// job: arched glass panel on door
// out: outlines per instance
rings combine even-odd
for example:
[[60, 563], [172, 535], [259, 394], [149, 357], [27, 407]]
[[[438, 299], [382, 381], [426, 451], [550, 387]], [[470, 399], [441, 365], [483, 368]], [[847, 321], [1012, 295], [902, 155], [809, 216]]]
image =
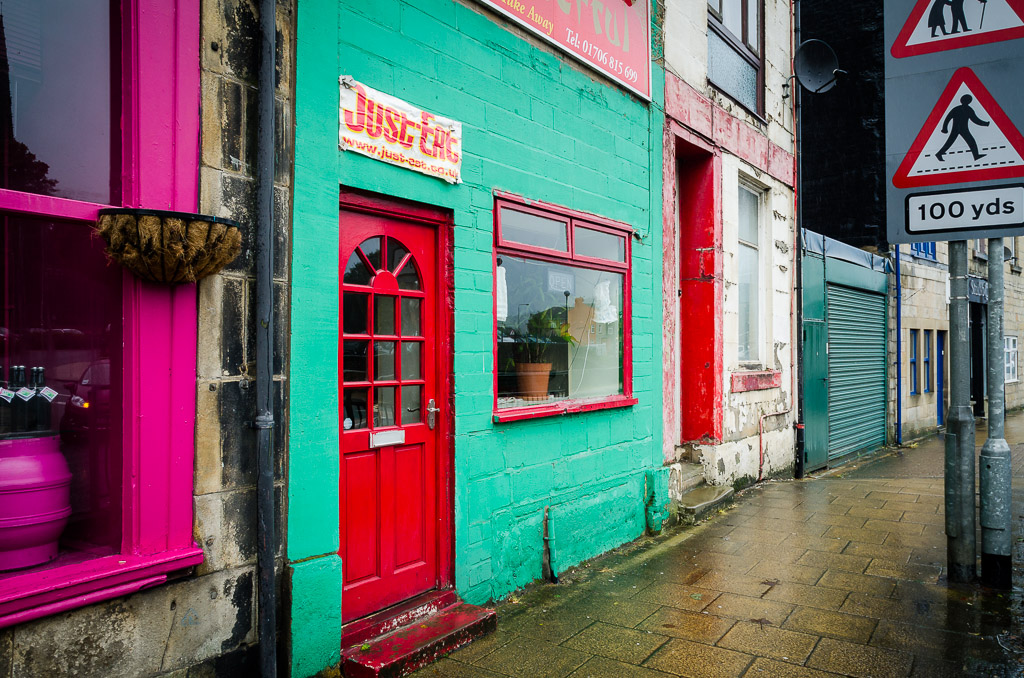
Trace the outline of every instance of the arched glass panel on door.
[[343, 430], [374, 429], [422, 422], [421, 402], [423, 385], [422, 284], [416, 261], [408, 249], [395, 238], [376, 236], [361, 242], [350, 255], [343, 274], [342, 293], [342, 320]]

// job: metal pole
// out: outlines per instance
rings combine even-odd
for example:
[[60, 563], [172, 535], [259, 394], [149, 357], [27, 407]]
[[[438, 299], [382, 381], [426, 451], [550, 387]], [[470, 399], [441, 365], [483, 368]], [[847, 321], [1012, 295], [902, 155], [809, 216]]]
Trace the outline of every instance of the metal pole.
[[970, 406], [970, 356], [968, 330], [968, 284], [967, 241], [949, 242], [950, 318], [950, 414], [946, 437], [945, 490], [947, 544], [947, 562], [950, 582], [972, 582], [976, 575], [976, 538], [974, 470], [975, 448], [974, 416]]
[[1010, 449], [1004, 437], [1004, 305], [1004, 247], [1002, 238], [989, 238], [988, 279], [989, 289], [987, 343], [988, 438], [982, 448], [980, 459], [980, 520], [982, 528], [982, 545], [981, 568], [982, 580], [985, 585], [1007, 590], [1011, 588], [1011, 470]]
[[258, 633], [261, 678], [275, 678], [277, 674], [277, 601], [276, 556], [277, 541], [275, 512], [273, 416], [273, 347], [274, 325], [273, 272], [275, 215], [274, 206], [275, 148], [276, 0], [263, 0], [260, 4], [260, 30], [258, 87], [257, 174], [257, 222], [255, 267], [256, 271], [256, 411], [255, 424], [257, 436], [257, 497]]
[[[797, 334], [797, 360], [793, 367], [796, 371], [797, 379], [796, 456], [794, 474], [796, 478], [804, 478], [806, 455], [804, 421], [804, 376], [803, 360], [804, 352], [803, 305], [804, 273], [803, 269], [804, 247], [803, 207], [802, 116], [802, 93], [800, 84], [791, 80], [791, 90], [793, 94], [796, 174], [795, 181], [797, 248], [795, 259], [796, 284]], [[794, 27], [793, 42], [794, 47], [801, 43], [801, 0], [795, 0], [793, 6], [793, 23]]]
[[902, 323], [902, 287], [900, 247], [897, 243], [895, 247], [896, 309], [896, 332], [897, 336], [896, 347], [896, 442], [898, 446], [902, 445]]

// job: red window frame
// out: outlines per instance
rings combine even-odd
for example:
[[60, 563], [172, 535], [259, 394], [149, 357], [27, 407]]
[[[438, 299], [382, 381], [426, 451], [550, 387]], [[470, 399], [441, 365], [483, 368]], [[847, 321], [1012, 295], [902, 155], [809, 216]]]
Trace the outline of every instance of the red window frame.
[[[497, 311], [496, 300], [492, 307], [493, 331], [492, 339], [493, 361], [493, 422], [503, 423], [590, 411], [633, 406], [638, 402], [632, 391], [632, 282], [631, 243], [635, 231], [627, 224], [591, 214], [548, 203], [530, 200], [514, 194], [495, 192], [493, 215], [495, 240], [492, 267], [492, 289], [496, 289], [498, 260], [502, 254], [547, 262], [571, 265], [594, 270], [604, 270], [623, 274], [623, 304], [622, 337], [623, 344], [622, 393], [603, 397], [561, 400], [550, 404], [498, 409], [498, 374]], [[563, 222], [567, 230], [567, 252], [532, 246], [505, 239], [502, 232], [501, 211], [502, 207]], [[624, 262], [577, 255], [575, 251], [574, 232], [577, 226], [620, 236], [624, 239]]]
[[[122, 539], [120, 552], [71, 564], [56, 564], [5, 574], [0, 581], [0, 628], [145, 589], [168, 580], [168, 573], [202, 563], [203, 551], [193, 540], [193, 496], [194, 428], [196, 393], [197, 297], [195, 285], [166, 286], [147, 283], [123, 272], [123, 418]], [[120, 186], [112, 194], [119, 204], [105, 205], [0, 189], [0, 212], [80, 222], [83, 229], [92, 227], [99, 209], [110, 207], [141, 207], [193, 212], [197, 209], [200, 89], [199, 58], [200, 0], [123, 0], [111, 3], [119, 33], [111, 35], [112, 48], [121, 50], [111, 89], [118, 101], [113, 129], [122, 132], [112, 140]]]

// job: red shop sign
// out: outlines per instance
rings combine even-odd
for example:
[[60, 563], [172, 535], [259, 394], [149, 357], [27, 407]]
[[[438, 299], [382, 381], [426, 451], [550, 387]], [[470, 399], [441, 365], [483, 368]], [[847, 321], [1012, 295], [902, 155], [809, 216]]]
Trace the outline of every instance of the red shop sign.
[[647, 100], [651, 99], [650, 43], [649, 2], [631, 0], [478, 0], [509, 17], [517, 23], [609, 77]]

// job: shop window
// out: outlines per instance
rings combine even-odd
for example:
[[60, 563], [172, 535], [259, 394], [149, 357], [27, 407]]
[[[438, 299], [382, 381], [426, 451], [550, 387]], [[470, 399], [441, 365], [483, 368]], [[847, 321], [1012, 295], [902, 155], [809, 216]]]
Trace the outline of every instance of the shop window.
[[760, 116], [763, 112], [764, 69], [763, 64], [763, 0], [708, 0], [708, 78], [714, 86], [733, 98], [750, 111]]
[[[112, 553], [119, 548], [121, 533], [121, 441], [116, 424], [122, 420], [122, 386], [110, 377], [121, 373], [118, 347], [122, 340], [121, 306], [122, 282], [120, 271], [106, 264], [101, 244], [83, 225], [61, 220], [44, 220], [7, 215], [0, 218], [0, 237], [5, 244], [0, 263], [0, 282], [6, 302], [1, 312], [4, 334], [0, 336], [0, 359], [6, 370], [6, 392], [26, 395], [0, 399], [0, 440], [7, 454], [18, 455], [24, 450], [36, 450], [42, 459], [65, 460], [70, 474], [69, 519], [60, 537], [66, 552]], [[5, 548], [5, 539], [0, 529], [0, 550], [5, 550], [8, 564], [31, 563], [35, 556]], [[5, 555], [0, 554], [0, 569], [6, 570]]]
[[917, 242], [915, 243], [911, 243], [910, 249], [913, 256], [920, 258], [932, 260], [936, 260], [936, 242]]
[[759, 363], [761, 356], [761, 317], [760, 284], [761, 270], [760, 251], [761, 193], [740, 184], [739, 189], [737, 268], [738, 266], [738, 359], [741, 364]]
[[1004, 382], [1009, 383], [1018, 381], [1018, 337], [1014, 336], [1004, 336]]
[[915, 395], [919, 393], [918, 374], [918, 330], [912, 329], [908, 331], [910, 336], [909, 357], [909, 363], [910, 367], [909, 371], [910, 381], [910, 394]]
[[495, 320], [496, 324], [495, 371], [495, 421], [631, 404], [630, 267], [630, 229], [627, 225], [549, 205], [526, 204], [508, 195], [495, 200], [496, 257], [495, 262]]
[[931, 368], [932, 362], [931, 358], [932, 350], [932, 336], [933, 332], [930, 330], [923, 330], [923, 354], [922, 358], [923, 376], [923, 393], [930, 393], [932, 390], [932, 377]]
[[[160, 584], [169, 573], [202, 562], [202, 552], [192, 540], [192, 465], [194, 445], [196, 302], [195, 286], [160, 286], [143, 283], [108, 261], [93, 228], [99, 208], [149, 206], [194, 212], [196, 205], [198, 120], [175, 112], [198, 110], [198, 55], [180, 46], [198, 44], [199, 0], [154, 0], [108, 1], [6, 0], [0, 7], [0, 69], [3, 172], [0, 176], [0, 489], [0, 627]], [[142, 57], [129, 47], [146, 44]]]

